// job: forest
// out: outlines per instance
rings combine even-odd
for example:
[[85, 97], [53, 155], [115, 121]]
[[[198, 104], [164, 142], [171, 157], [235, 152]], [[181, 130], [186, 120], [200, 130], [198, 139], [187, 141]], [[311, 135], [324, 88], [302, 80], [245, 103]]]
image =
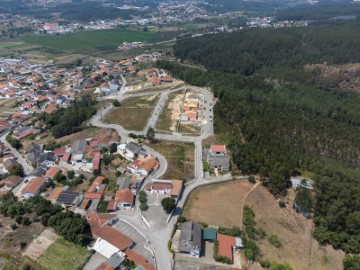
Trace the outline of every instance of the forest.
[[[259, 173], [262, 181], [276, 197], [286, 194], [290, 177], [298, 175], [305, 171], [311, 172], [316, 183], [316, 202], [313, 209], [315, 226], [314, 237], [322, 244], [330, 244], [349, 253], [360, 253], [360, 247], [360, 181], [360, 173], [359, 169], [360, 155], [359, 125], [360, 107], [359, 95], [348, 90], [321, 86], [315, 81], [313, 72], [305, 71], [303, 65], [309, 63], [321, 63], [325, 61], [334, 64], [360, 62], [357, 45], [352, 43], [359, 38], [356, 28], [359, 22], [349, 22], [342, 24], [330, 24], [334, 31], [326, 30], [330, 26], [322, 25], [312, 26], [307, 29], [297, 28], [275, 30], [263, 29], [246, 30], [230, 34], [209, 35], [189, 40], [181, 40], [174, 46], [176, 57], [203, 65], [207, 71], [183, 66], [179, 63], [159, 61], [157, 65], [170, 71], [172, 75], [194, 85], [210, 87], [218, 99], [215, 108], [215, 132], [224, 138], [231, 152], [233, 161], [240, 170], [250, 174]], [[301, 49], [302, 45], [294, 49], [296, 36], [301, 36], [306, 33], [310, 52]], [[244, 72], [244, 67], [249, 64], [243, 59], [246, 54], [250, 55], [254, 67], [252, 72]], [[336, 37], [342, 42], [335, 42]]]
[[80, 99], [77, 99], [71, 102], [70, 106], [66, 108], [62, 108], [58, 110], [54, 113], [49, 115], [50, 114], [43, 113], [38, 116], [39, 119], [44, 121], [48, 127], [50, 127], [52, 131], [52, 135], [56, 138], [62, 137], [73, 133], [81, 131], [82, 127], [82, 123], [96, 113], [96, 109], [94, 106], [96, 102], [88, 96], [85, 96]]

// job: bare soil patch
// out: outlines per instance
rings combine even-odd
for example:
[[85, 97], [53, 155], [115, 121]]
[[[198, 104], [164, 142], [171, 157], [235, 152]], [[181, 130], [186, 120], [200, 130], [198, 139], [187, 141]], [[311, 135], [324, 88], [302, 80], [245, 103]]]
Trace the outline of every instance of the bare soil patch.
[[241, 218], [241, 207], [243, 200], [252, 187], [247, 181], [241, 180], [237, 181], [229, 182], [199, 188], [191, 193], [185, 206], [183, 214], [188, 220], [201, 221], [209, 224], [226, 227], [230, 228], [234, 226], [240, 226]]
[[30, 243], [23, 254], [23, 256], [27, 256], [33, 260], [37, 260], [47, 249], [51, 244], [55, 242], [58, 237], [55, 233], [51, 228], [48, 228], [45, 230], [37, 237]]

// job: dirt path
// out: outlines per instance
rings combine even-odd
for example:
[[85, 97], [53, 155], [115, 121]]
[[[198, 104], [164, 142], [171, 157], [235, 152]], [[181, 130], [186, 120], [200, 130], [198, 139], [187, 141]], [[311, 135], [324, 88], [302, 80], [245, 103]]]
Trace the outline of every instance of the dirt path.
[[252, 189], [248, 191], [244, 198], [242, 202], [241, 208], [240, 221], [240, 229], [243, 230], [243, 209], [245, 205], [246, 200], [251, 192], [257, 188], [261, 183], [259, 180], [252, 188]]

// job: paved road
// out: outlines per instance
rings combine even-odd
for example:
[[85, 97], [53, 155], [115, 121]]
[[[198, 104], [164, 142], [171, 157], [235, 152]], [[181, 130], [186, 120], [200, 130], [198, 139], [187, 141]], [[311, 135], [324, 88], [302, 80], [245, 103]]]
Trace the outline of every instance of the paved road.
[[6, 141], [6, 136], [7, 136], [9, 132], [7, 132], [1, 136], [0, 141], [4, 143], [10, 150], [12, 153], [17, 159], [17, 160], [22, 166], [26, 175], [30, 174], [34, 169], [26, 160], [27, 159], [23, 158], [21, 154], [13, 147]]
[[[232, 180], [231, 176], [224, 176], [220, 178], [203, 179], [202, 156], [202, 140], [207, 138], [213, 134], [212, 111], [214, 103], [214, 99], [212, 93], [202, 88], [187, 85], [174, 89], [158, 91], [152, 91], [151, 94], [160, 94], [160, 98], [148, 121], [147, 126], [141, 132], [126, 130], [121, 125], [103, 123], [101, 117], [114, 107], [110, 104], [100, 110], [102, 111], [94, 115], [90, 121], [92, 125], [104, 128], [114, 128], [119, 134], [124, 143], [130, 132], [145, 135], [148, 127], [154, 127], [159, 116], [167, 101], [169, 94], [175, 92], [188, 89], [197, 91], [203, 94], [203, 115], [205, 119], [201, 128], [202, 132], [200, 136], [193, 136], [183, 135], [179, 133], [167, 134], [162, 134], [156, 133], [155, 138], [159, 140], [187, 142], [192, 142], [195, 146], [194, 154], [195, 158], [195, 179], [185, 187], [182, 197], [174, 214], [174, 216], [180, 215], [188, 196], [193, 189], [206, 184]], [[129, 212], [122, 212], [119, 216], [135, 226], [149, 239], [150, 243], [149, 247], [155, 254], [158, 270], [166, 270], [171, 269], [171, 255], [167, 248], [167, 243], [171, 234], [172, 228], [176, 221], [175, 217], [170, 219], [168, 226], [161, 228], [148, 228], [141, 219], [139, 209], [137, 205], [134, 210]], [[144, 146], [147, 152], [159, 159], [160, 165], [159, 170], [145, 180], [145, 184], [152, 179], [160, 178], [165, 172], [167, 168], [167, 162], [164, 156], [161, 155], [150, 147]], [[149, 95], [149, 93], [135, 93], [129, 94], [124, 92], [124, 88], [127, 83], [123, 79], [123, 86], [119, 93], [101, 99], [118, 99], [120, 102], [126, 98], [131, 97]]]

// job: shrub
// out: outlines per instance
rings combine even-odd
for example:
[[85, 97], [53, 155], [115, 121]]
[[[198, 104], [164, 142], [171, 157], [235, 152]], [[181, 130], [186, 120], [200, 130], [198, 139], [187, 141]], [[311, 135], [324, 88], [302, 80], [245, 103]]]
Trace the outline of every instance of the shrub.
[[114, 107], [120, 107], [121, 105], [121, 104], [118, 100], [114, 100], [112, 104], [113, 104]]
[[248, 182], [254, 184], [256, 183], [256, 180], [254, 176], [252, 175], [251, 174], [248, 178]]
[[20, 248], [22, 249], [26, 247], [27, 243], [23, 241], [21, 241], [20, 244]]
[[171, 240], [168, 240], [167, 246], [170, 253], [172, 253], [172, 254], [176, 252], [171, 248], [172, 242]]
[[260, 262], [259, 262], [261, 266], [262, 267], [267, 269], [271, 267], [271, 262], [268, 260], [260, 260]]
[[165, 212], [169, 214], [174, 208], [175, 210], [176, 205], [175, 204], [175, 199], [170, 197], [169, 197], [162, 199], [161, 204], [163, 207]]
[[14, 223], [15, 224], [11, 224], [10, 226], [12, 230], [16, 230], [17, 229], [17, 225]]
[[281, 208], [285, 208], [286, 206], [285, 202], [281, 200], [279, 202], [279, 207]]
[[282, 246], [281, 242], [276, 235], [270, 235], [268, 238], [269, 243], [276, 247], [276, 248], [280, 248]]
[[187, 221], [186, 217], [182, 216], [179, 216], [177, 220], [178, 223], [183, 223]]

